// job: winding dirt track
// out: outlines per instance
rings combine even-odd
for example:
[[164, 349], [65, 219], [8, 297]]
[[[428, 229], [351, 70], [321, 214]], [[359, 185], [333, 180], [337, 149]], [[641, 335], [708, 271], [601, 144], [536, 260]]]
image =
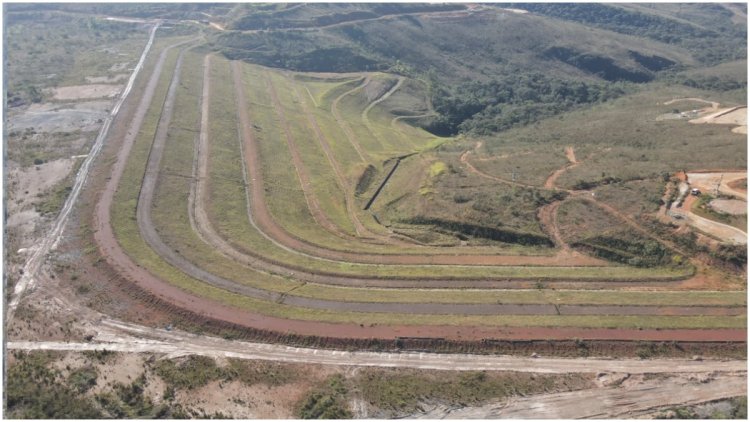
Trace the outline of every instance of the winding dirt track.
[[[386, 100], [401, 87], [405, 79], [403, 76], [399, 76], [397, 82], [388, 91], [378, 98], [373, 101], [363, 110], [361, 114], [361, 118], [365, 124], [369, 128], [371, 127], [371, 123], [368, 116], [370, 111], [378, 104]], [[372, 131], [374, 135], [374, 131], [370, 130]]]
[[[657, 236], [645, 229], [633, 219], [611, 206], [603, 202], [597, 200], [590, 195], [591, 191], [581, 190], [573, 190], [556, 187], [553, 182], [552, 190], [567, 192], [571, 197], [582, 199], [597, 206], [603, 210], [619, 219], [636, 231], [645, 236], [660, 243], [670, 249], [684, 256], [690, 256], [674, 243]], [[460, 156], [460, 161], [465, 164], [470, 171], [482, 177], [510, 185], [528, 187], [534, 187], [536, 186], [511, 181], [493, 176], [476, 169], [471, 163], [468, 157], [472, 150], [467, 150]], [[547, 229], [553, 234], [556, 229]], [[477, 143], [475, 149], [478, 149], [481, 144]], [[581, 161], [577, 161], [572, 165], [578, 165]], [[566, 149], [566, 154], [570, 158], [570, 154]], [[552, 222], [555, 219], [547, 219]], [[564, 169], [571, 168], [566, 166]]]
[[[495, 304], [424, 304], [343, 302], [306, 298], [262, 290], [216, 276], [202, 270], [179, 255], [161, 241], [150, 218], [150, 206], [158, 168], [166, 138], [166, 132], [171, 116], [175, 92], [171, 89], [164, 104], [164, 112], [149, 159], [149, 164], [139, 202], [139, 219], [146, 241], [168, 262], [186, 273], [218, 288], [263, 300], [316, 309], [331, 309], [347, 311], [439, 314], [460, 314], [483, 315], [508, 314], [525, 315], [547, 314], [572, 315], [607, 314], [638, 315], [705, 315], [735, 313], [742, 311], [710, 307], [675, 307], [671, 308], [644, 306], [574, 306]], [[204, 208], [207, 198], [208, 162], [209, 140], [208, 121], [210, 98], [210, 55], [204, 59], [204, 82], [201, 103], [201, 124], [194, 164], [194, 184], [191, 190], [190, 215], [199, 236], [210, 245], [226, 255], [258, 271], [274, 273], [283, 275], [288, 269], [276, 264], [249, 257], [238, 252], [215, 232]], [[300, 273], [295, 278], [305, 281], [317, 281], [312, 273]], [[177, 86], [179, 80], [175, 74], [171, 87]], [[348, 283], [348, 279], [344, 278], [337, 282]], [[177, 72], [182, 64], [178, 59]]]
[[539, 208], [537, 215], [539, 220], [539, 222], [544, 229], [548, 236], [550, 236], [556, 247], [563, 249], [561, 250], [569, 251], [571, 250], [570, 246], [565, 242], [561, 235], [557, 221], [558, 210], [563, 201], [555, 201]]
[[565, 149], [565, 154], [569, 161], [569, 164], [559, 169], [554, 171], [546, 180], [544, 184], [544, 188], [549, 189], [554, 189], [556, 185], [555, 184], [560, 175], [577, 166], [580, 164], [576, 159], [574, 150], [572, 146], [566, 146]]
[[372, 159], [367, 152], [363, 150], [356, 139], [356, 136], [346, 121], [341, 115], [338, 109], [338, 105], [341, 99], [364, 88], [371, 80], [369, 75], [362, 79], [362, 83], [356, 87], [340, 95], [332, 102], [331, 109], [332, 114], [348, 140], [355, 149], [363, 163], [373, 163]]
[[350, 239], [355, 239], [343, 231], [329, 219], [323, 211], [312, 188], [310, 177], [297, 148], [289, 126], [286, 114], [279, 100], [276, 89], [270, 76], [266, 73], [265, 77], [266, 85], [272, 100], [273, 109], [280, 120], [291, 156], [293, 165], [302, 189], [309, 210], [315, 222], [329, 232], [341, 238]]
[[[244, 160], [251, 181], [250, 186], [249, 214], [251, 219], [262, 234], [278, 246], [289, 252], [315, 259], [329, 260], [335, 262], [351, 262], [384, 265], [517, 265], [521, 266], [534, 265], [563, 266], [602, 265], [602, 261], [592, 260], [586, 262], [572, 261], [554, 256], [465, 255], [451, 254], [440, 254], [426, 255], [410, 254], [396, 255], [363, 253], [333, 250], [309, 243], [289, 233], [277, 224], [272, 216], [265, 200], [264, 177], [261, 168], [259, 149], [254, 135], [246, 101], [241, 70], [238, 63], [233, 62], [234, 80], [238, 106]], [[254, 255], [250, 251], [243, 249], [242, 253]], [[436, 279], [443, 278], [437, 275]]]
[[[315, 118], [310, 111], [304, 96], [299, 95], [298, 87], [295, 82], [290, 80], [289, 83], [293, 88], [295, 95], [299, 102], [307, 119], [309, 127], [312, 129], [334, 173], [337, 184], [343, 193], [348, 217], [354, 226], [357, 236], [362, 237], [364, 241], [368, 238], [378, 237], [374, 233], [370, 232], [361, 222], [355, 210], [355, 204], [351, 188], [347, 183], [343, 171], [334, 156], [329, 143], [323, 134]], [[305, 87], [311, 99], [314, 100], [309, 90]]]
[[[111, 266], [136, 285], [168, 303], [206, 317], [240, 325], [280, 332], [342, 338], [392, 338], [398, 336], [437, 337], [452, 339], [510, 338], [540, 338], [559, 339], [575, 337], [585, 339], [609, 338], [614, 339], [631, 339], [635, 338], [664, 340], [679, 339], [696, 339], [709, 341], [744, 338], [744, 330], [632, 330], [586, 329], [505, 328], [437, 326], [420, 327], [412, 326], [366, 326], [291, 320], [267, 316], [222, 305], [202, 297], [197, 297], [163, 281], [132, 261], [116, 243], [110, 220], [110, 210], [115, 191], [120, 182], [129, 153], [152, 98], [168, 51], [178, 45], [173, 45], [163, 51], [152, 74], [146, 89], [129, 127], [111, 174], [96, 209], [96, 229], [94, 236], [104, 257]], [[176, 86], [179, 81], [179, 72], [175, 71], [157, 132], [161, 135], [166, 129]], [[143, 183], [146, 191], [155, 181], [158, 169], [159, 156], [149, 157], [147, 174]], [[149, 205], [148, 195], [142, 195], [139, 199], [139, 224], [150, 220], [148, 209], [145, 205]], [[148, 228], [141, 228], [148, 241], [158, 247], [159, 237], [151, 238]], [[161, 147], [157, 137], [152, 154], [163, 150], [163, 141]], [[246, 116], [240, 127], [244, 131], [251, 131]], [[236, 100], [244, 107], [244, 99], [240, 94]], [[171, 260], [176, 257], [166, 254], [165, 259]], [[180, 59], [175, 67], [179, 71]], [[246, 145], [252, 147], [252, 142]]]

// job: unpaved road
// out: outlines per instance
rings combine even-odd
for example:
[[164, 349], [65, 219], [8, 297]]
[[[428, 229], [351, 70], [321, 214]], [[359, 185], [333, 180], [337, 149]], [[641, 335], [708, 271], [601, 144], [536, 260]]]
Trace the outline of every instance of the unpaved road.
[[719, 110], [714, 113], [691, 120], [688, 122], [695, 124], [717, 124], [734, 125], [738, 127], [732, 128], [732, 132], [742, 134], [747, 134], [747, 106], [737, 106]]
[[676, 214], [682, 215], [688, 222], [692, 226], [701, 231], [709, 234], [723, 241], [739, 245], [743, 244], [747, 244], [747, 233], [735, 227], [702, 217], [693, 213], [688, 210], [683, 210], [680, 208], [672, 211]]
[[177, 330], [171, 331], [141, 327], [137, 325], [106, 319], [95, 325], [96, 334], [92, 342], [81, 343], [69, 342], [36, 342], [14, 341], [7, 343], [8, 349], [39, 350], [107, 350], [127, 352], [142, 352], [163, 353], [173, 357], [193, 354], [206, 356], [308, 363], [331, 365], [391, 367], [445, 370], [478, 370], [513, 371], [539, 373], [590, 373], [611, 372], [635, 374], [660, 373], [739, 372], [747, 370], [747, 362], [743, 360], [720, 360], [706, 359], [702, 361], [682, 359], [655, 359], [651, 360], [578, 358], [530, 358], [500, 355], [447, 354], [410, 352], [398, 353], [353, 351], [301, 348], [281, 345], [235, 341], [186, 333]]
[[[297, 85], [292, 79], [288, 83], [293, 87], [295, 95], [299, 102], [307, 119], [309, 127], [311, 128], [333, 171], [337, 184], [344, 195], [345, 203], [347, 214], [355, 229], [357, 236], [367, 238], [377, 237], [376, 235], [368, 230], [361, 222], [355, 210], [356, 205], [352, 194], [353, 190], [346, 180], [344, 173], [334, 155], [329, 143], [323, 134], [314, 116], [310, 111], [306, 101], [303, 96], [299, 94]], [[305, 87], [310, 98], [313, 102], [315, 101], [307, 87]]]
[[580, 164], [576, 159], [574, 150], [572, 146], [566, 146], [564, 151], [567, 159], [569, 160], [569, 164], [559, 169], [554, 171], [546, 180], [544, 184], [544, 188], [549, 189], [554, 189], [556, 180], [564, 173]]
[[747, 171], [728, 171], [726, 172], [689, 172], [687, 175], [688, 181], [693, 188], [698, 188], [704, 192], [714, 194], [718, 184], [719, 186], [719, 192], [728, 195], [737, 197], [746, 201], [747, 199], [747, 190], [733, 189], [731, 184], [736, 181], [747, 178]]
[[141, 55], [139, 60], [119, 98], [116, 102], [110, 113], [105, 119], [94, 143], [78, 172], [71, 190], [61, 210], [58, 215], [54, 226], [40, 242], [25, 264], [23, 276], [16, 284], [7, 308], [6, 319], [11, 319], [20, 299], [28, 287], [33, 287], [37, 275], [49, 252], [56, 247], [60, 239], [71, 212], [86, 181], [93, 161], [101, 150], [113, 120], [131, 91], [136, 78], [142, 68], [148, 52], [152, 45], [157, 30], [160, 24], [156, 23], [151, 30], [149, 39]]
[[369, 128], [371, 124], [368, 117], [370, 110], [376, 106], [380, 103], [386, 100], [394, 93], [400, 88], [405, 80], [405, 77], [399, 76], [396, 83], [385, 93], [381, 96], [373, 101], [363, 110], [361, 114], [361, 119]]
[[367, 152], [363, 150], [356, 139], [356, 136], [346, 121], [341, 115], [338, 109], [339, 102], [345, 97], [362, 89], [370, 83], [371, 77], [368, 75], [362, 79], [362, 83], [348, 91], [344, 92], [333, 101], [331, 107], [331, 112], [337, 122], [337, 123], [344, 133], [347, 139], [355, 149], [363, 163], [373, 163], [372, 159]]
[[[678, 339], [707, 341], [726, 340], [742, 341], [746, 334], [743, 330], [640, 330], [512, 328], [430, 326], [369, 326], [289, 320], [260, 314], [224, 306], [202, 297], [196, 297], [155, 277], [143, 268], [135, 264], [119, 247], [114, 239], [110, 222], [109, 211], [114, 193], [121, 179], [124, 166], [148, 105], [151, 101], [166, 55], [164, 51], [156, 67], [125, 138], [111, 177], [97, 207], [97, 222], [95, 236], [103, 254], [110, 265], [136, 285], [164, 301], [202, 316], [245, 326], [274, 331], [343, 338], [393, 338], [397, 336], [442, 337], [449, 339], [514, 338], [520, 339], [533, 338], [561, 339], [574, 337], [584, 339], [632, 339], [667, 340]], [[244, 95], [237, 95], [241, 125], [243, 152], [247, 159], [245, 163], [252, 164], [257, 155], [256, 145], [252, 136], [252, 127], [247, 116]], [[163, 147], [162, 137], [166, 128], [174, 90], [171, 89], [163, 117], [159, 124], [156, 146], [157, 156]], [[146, 201], [139, 204], [139, 224], [144, 232], [144, 223], [148, 218]], [[155, 176], [159, 157], [155, 156], [149, 162], [149, 171], [147, 175]], [[234, 63], [234, 82], [240, 87], [239, 65]], [[249, 165], [250, 174], [261, 171], [254, 165]], [[175, 73], [171, 87], [175, 86], [179, 74]], [[148, 192], [150, 183], [147, 179], [144, 184], [144, 190]], [[158, 240], [158, 236], [149, 240], [153, 245]], [[187, 271], [192, 274], [201, 274], [193, 271]], [[168, 260], [173, 259], [163, 255]]]
[[706, 103], [711, 105], [711, 109], [714, 110], [718, 110], [720, 104], [717, 102], [709, 101], [699, 98], [691, 97], [689, 98], [679, 98], [664, 102], [664, 105], [670, 105], [679, 102], [691, 101], [698, 102]]
[[[741, 308], [733, 309], [706, 307], [594, 306], [517, 305], [509, 304], [425, 304], [342, 302], [307, 298], [271, 292], [251, 287], [207, 273], [181, 257], [161, 241], [150, 219], [150, 199], [143, 195], [153, 195], [158, 163], [161, 159], [168, 124], [174, 99], [173, 91], [169, 91], [165, 106], [165, 113], [155, 139], [154, 148], [149, 156], [149, 165], [141, 194], [139, 219], [146, 240], [163, 258], [183, 271], [211, 285], [250, 297], [314, 309], [330, 309], [354, 311], [441, 314], [471, 314], [492, 315], [501, 314], [534, 315], [540, 314], [553, 315], [611, 314], [634, 315], [710, 315], [742, 312]], [[204, 82], [201, 101], [201, 123], [193, 171], [194, 177], [189, 202], [190, 216], [194, 228], [202, 239], [228, 257], [259, 271], [284, 275], [289, 269], [278, 263], [265, 261], [262, 257], [253, 257], [240, 253], [216, 233], [205, 210], [208, 174], [209, 127], [210, 81], [210, 55], [204, 58]], [[315, 282], [320, 280], [314, 274], [298, 269], [295, 278], [301, 281]], [[350, 283], [349, 278], [343, 278], [336, 283]], [[171, 86], [176, 86], [180, 81], [175, 77]]]
[[[178, 59], [149, 157], [138, 204], [138, 222], [144, 239], [154, 250], [168, 262], [186, 273], [210, 285], [242, 295], [262, 300], [315, 309], [362, 312], [486, 315], [508, 314], [521, 315], [574, 315], [597, 314], [646, 315], [710, 315], [742, 312], [741, 308], [733, 309], [706, 307], [601, 306], [565, 306], [543, 305], [490, 304], [404, 303], [346, 302], [302, 297], [258, 289], [233, 280], [223, 278], [203, 270], [177, 253], [173, 248], [163, 243], [151, 219], [151, 206], [159, 168], [167, 138], [167, 132], [172, 115], [176, 88], [179, 84], [179, 73], [182, 62], [182, 52]], [[194, 187], [191, 191], [191, 219], [200, 236], [212, 246], [222, 251], [228, 256], [260, 271], [284, 274], [286, 269], [274, 263], [267, 263], [260, 259], [242, 256], [225, 241], [219, 237], [211, 225], [205, 210], [209, 143], [208, 118], [210, 87], [210, 55], [204, 59], [204, 83], [201, 101], [201, 126], [194, 167]], [[297, 274], [297, 279], [308, 281], [314, 280], [314, 275], [309, 273]]]
[[[325, 261], [389, 265], [539, 265], [562, 266], [602, 265], [602, 261], [588, 262], [561, 260], [554, 256], [515, 256], [490, 254], [484, 255], [454, 254], [434, 254], [430, 255], [408, 254], [381, 254], [334, 250], [307, 242], [289, 233], [279, 225], [272, 216], [265, 200], [264, 179], [258, 146], [253, 131], [252, 121], [248, 113], [239, 65], [232, 62], [238, 105], [238, 115], [240, 124], [244, 161], [248, 175], [251, 180], [250, 186], [249, 213], [262, 235], [278, 246], [289, 252], [311, 258]], [[337, 100], [350, 93], [363, 87], [365, 82], [357, 87], [343, 94]], [[308, 178], [301, 178], [303, 186]], [[336, 100], [332, 109], [336, 108]]]
[[727, 398], [747, 395], [747, 374], [742, 372], [714, 376], [684, 376], [661, 378], [628, 377], [621, 386], [615, 386], [560, 393], [534, 395], [526, 397], [513, 397], [504, 402], [475, 407], [452, 409], [443, 407], [434, 409], [415, 417], [430, 419], [580, 419], [590, 418], [597, 419], [631, 418], [648, 413], [654, 409], [702, 403]]

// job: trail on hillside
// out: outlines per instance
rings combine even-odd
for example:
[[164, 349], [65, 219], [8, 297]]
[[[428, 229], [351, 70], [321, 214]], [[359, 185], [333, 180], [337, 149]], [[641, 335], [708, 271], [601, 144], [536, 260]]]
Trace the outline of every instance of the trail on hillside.
[[543, 256], [515, 256], [491, 254], [483, 255], [455, 254], [382, 254], [332, 250], [309, 243], [289, 234], [275, 222], [267, 208], [263, 186], [264, 176], [261, 169], [258, 147], [252, 131], [252, 125], [247, 112], [240, 75], [239, 65], [233, 62], [235, 69], [235, 84], [238, 95], [238, 111], [242, 137], [244, 162], [253, 182], [250, 186], [251, 197], [249, 211], [261, 232], [279, 246], [290, 252], [316, 259], [329, 260], [336, 262], [351, 262], [387, 265], [537, 265], [574, 266], [579, 264], [573, 262], [561, 261], [555, 257]]
[[266, 72], [265, 77], [266, 86], [269, 92], [276, 115], [279, 119], [283, 130], [289, 152], [291, 156], [293, 165], [307, 204], [307, 207], [316, 223], [327, 231], [340, 238], [352, 240], [356, 240], [357, 238], [348, 234], [330, 220], [323, 210], [314, 192], [309, 173], [303, 161], [291, 132], [289, 121], [287, 119], [283, 106], [280, 102], [275, 86], [270, 76]]
[[[297, 85], [293, 81], [289, 81], [300, 104], [307, 118], [308, 124], [313, 131], [334, 173], [337, 184], [345, 196], [345, 203], [348, 217], [354, 226], [357, 236], [367, 239], [376, 239], [389, 243], [393, 243], [395, 239], [377, 234], [370, 231], [364, 226], [355, 210], [356, 206], [353, 194], [353, 189], [346, 181], [344, 173], [334, 155], [330, 145], [321, 130], [314, 115], [310, 111], [306, 101], [303, 96], [299, 94]], [[406, 244], [403, 241], [398, 243]]]
[[[673, 242], [655, 235], [650, 231], [644, 228], [630, 217], [611, 206], [601, 201], [595, 199], [590, 190], [573, 190], [556, 187], [553, 183], [549, 189], [557, 191], [567, 192], [571, 198], [579, 198], [594, 204], [606, 212], [616, 217], [629, 226], [641, 234], [660, 243], [669, 249], [678, 253], [684, 256], [691, 256], [686, 253]], [[465, 164], [470, 171], [482, 177], [510, 185], [538, 188], [535, 186], [507, 180], [490, 175], [475, 168], [468, 159], [468, 156], [473, 150], [467, 150], [460, 156], [460, 161]], [[545, 216], [545, 221], [549, 223], [548, 230], [554, 235], [555, 231], [559, 234], [559, 230], [556, 228], [555, 219]], [[581, 163], [575, 159], [575, 155], [571, 148], [570, 152], [566, 151], [566, 155], [571, 161], [576, 160], [571, 165], [577, 165]], [[481, 147], [481, 142], [476, 142], [474, 151]], [[544, 212], [548, 213], [553, 210], [548, 209]], [[564, 243], [560, 237], [559, 242]]]
[[710, 104], [712, 109], [714, 110], [718, 110], [720, 103], [699, 98], [691, 97], [687, 98], [678, 98], [674, 99], [664, 102], [664, 105], [670, 105], [679, 102], [691, 101], [698, 102], [704, 102], [702, 103]]
[[75, 177], [72, 187], [65, 200], [52, 228], [43, 239], [39, 242], [38, 246], [24, 264], [22, 277], [18, 280], [8, 301], [8, 306], [6, 314], [6, 320], [10, 320], [21, 298], [27, 289], [34, 287], [35, 279], [50, 251], [56, 248], [62, 236], [63, 231], [87, 179], [94, 160], [98, 155], [102, 148], [106, 139], [113, 120], [117, 115], [122, 105], [129, 95], [137, 77], [143, 67], [147, 55], [150, 50], [160, 23], [157, 22], [150, 30], [149, 38], [133, 71], [130, 76], [126, 85], [112, 109], [105, 119], [89, 152], [86, 156]]
[[339, 127], [341, 128], [350, 144], [354, 147], [363, 163], [372, 163], [373, 161], [366, 152], [362, 148], [356, 139], [356, 137], [351, 128], [346, 121], [341, 115], [338, 108], [339, 101], [345, 97], [364, 88], [364, 87], [370, 83], [371, 77], [372, 76], [368, 75], [362, 79], [362, 83], [356, 87], [350, 90], [345, 92], [332, 101], [331, 112]]
[[555, 188], [555, 184], [557, 179], [561, 175], [571, 169], [574, 168], [580, 164], [576, 159], [574, 150], [572, 146], [565, 146], [565, 154], [569, 162], [568, 164], [563, 167], [559, 169], [554, 171], [546, 180], [544, 184], [544, 188], [549, 189]]

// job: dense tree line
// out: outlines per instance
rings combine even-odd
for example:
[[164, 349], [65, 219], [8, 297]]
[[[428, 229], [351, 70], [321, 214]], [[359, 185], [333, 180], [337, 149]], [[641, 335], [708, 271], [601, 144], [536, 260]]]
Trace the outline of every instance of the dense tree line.
[[431, 84], [431, 95], [434, 108], [441, 115], [430, 123], [427, 129], [442, 135], [454, 134], [459, 132], [484, 135], [503, 130], [518, 124], [528, 124], [545, 117], [551, 116], [570, 109], [578, 105], [600, 102], [622, 95], [628, 90], [625, 83], [590, 83], [579, 81], [570, 81], [549, 77], [539, 73], [510, 73], [486, 83], [475, 81], [464, 83], [450, 92], [447, 87]]

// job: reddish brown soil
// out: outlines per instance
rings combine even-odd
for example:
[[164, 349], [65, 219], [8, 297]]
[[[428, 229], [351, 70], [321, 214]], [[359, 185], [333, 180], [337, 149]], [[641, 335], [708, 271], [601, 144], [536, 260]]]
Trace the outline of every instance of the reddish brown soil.
[[554, 242], [556, 247], [566, 250], [570, 249], [569, 245], [563, 241], [557, 222], [557, 212], [562, 201], [557, 201], [540, 207], [537, 215], [540, 223], [542, 226], [545, 232]]
[[345, 204], [349, 218], [353, 225], [358, 236], [363, 237], [378, 237], [371, 232], [362, 224], [354, 210], [355, 205], [350, 188], [346, 182], [346, 178], [338, 162], [335, 158], [328, 142], [321, 130], [315, 118], [310, 111], [307, 105], [307, 101], [299, 93], [296, 85], [293, 81], [289, 81], [308, 121], [308, 124], [315, 134], [319, 144], [331, 166], [334, 172], [337, 184], [345, 195]]
[[[123, 137], [114, 139], [123, 139], [121, 148], [96, 208], [94, 237], [108, 265], [131, 283], [130, 288], [135, 290], [140, 297], [150, 297], [149, 301], [178, 315], [191, 315], [199, 320], [214, 320], [240, 327], [250, 327], [254, 330], [309, 336], [354, 339], [371, 339], [375, 338], [392, 339], [396, 337], [436, 337], [454, 340], [465, 340], [494, 338], [513, 339], [620, 339], [708, 341], [746, 341], [746, 330], [633, 330], [546, 328], [503, 328], [436, 326], [421, 327], [409, 326], [369, 326], [301, 321], [296, 321], [260, 315], [249, 311], [228, 307], [202, 297], [196, 297], [156, 277], [130, 259], [116, 242], [110, 221], [110, 210], [116, 188], [120, 182], [125, 164], [140, 124], [150, 103], [166, 53], [162, 53], [156, 70], [152, 75], [130, 123], [115, 124], [113, 134], [128, 132]], [[241, 125], [246, 148], [245, 153], [251, 172], [259, 172], [258, 166], [251, 164], [257, 153], [246, 113], [240, 113]], [[243, 95], [237, 95], [241, 110], [246, 110]], [[253, 192], [254, 203], [263, 203], [262, 198], [257, 198]], [[235, 82], [239, 75], [235, 71]]]
[[[274, 85], [270, 77], [266, 75], [266, 84], [272, 100], [273, 108], [281, 123], [287, 143], [288, 148], [292, 157], [292, 162], [301, 185], [309, 210], [317, 224], [329, 232], [339, 237], [347, 239], [355, 239], [355, 237], [351, 236], [344, 232], [336, 225], [331, 221], [323, 211], [312, 188], [311, 180], [292, 135], [291, 130], [282, 105], [281, 105]], [[258, 179], [253, 185], [263, 186], [262, 179]]]
[[746, 193], [747, 191], [747, 178], [742, 178], [744, 179], [739, 179], [729, 182], [728, 185], [730, 188], [737, 191]]
[[[259, 152], [253, 132], [251, 119], [248, 115], [239, 66], [235, 61], [233, 65], [235, 86], [238, 94], [238, 111], [244, 149], [244, 156], [251, 181], [251, 209], [252, 217], [262, 231], [274, 240], [292, 250], [337, 261], [380, 264], [445, 265], [532, 265], [575, 266], [602, 265], [602, 261], [593, 261], [585, 257], [578, 259], [542, 256], [475, 255], [440, 254], [432, 255], [418, 255], [414, 254], [402, 255], [370, 254], [332, 250], [306, 242], [289, 233], [277, 224], [267, 207], [263, 182], [264, 178], [261, 169]], [[310, 180], [305, 176], [302, 180], [303, 185]], [[318, 206], [310, 208], [319, 210]]]
[[559, 169], [554, 171], [545, 181], [544, 186], [547, 189], [554, 189], [556, 180], [564, 173], [569, 170], [576, 167], [581, 163], [576, 160], [575, 153], [573, 147], [569, 146], [565, 148], [565, 152], [566, 156], [570, 163]]

